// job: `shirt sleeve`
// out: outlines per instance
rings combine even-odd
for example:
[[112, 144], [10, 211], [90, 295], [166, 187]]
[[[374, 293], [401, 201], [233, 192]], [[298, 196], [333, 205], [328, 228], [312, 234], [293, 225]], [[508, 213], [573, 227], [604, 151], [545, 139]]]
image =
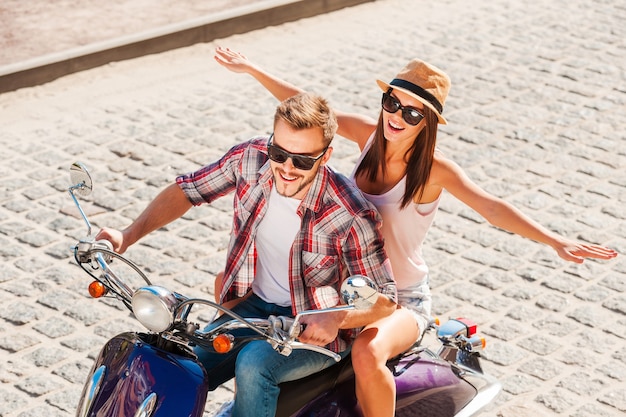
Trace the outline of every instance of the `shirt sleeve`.
[[222, 157], [216, 161], [205, 166], [196, 171], [176, 177], [176, 182], [192, 204], [196, 206], [205, 203], [209, 203], [233, 191], [236, 187], [237, 177], [241, 160], [248, 146], [248, 143], [243, 143], [232, 148]]
[[343, 248], [350, 275], [361, 274], [367, 276], [377, 285], [379, 292], [394, 302], [397, 302], [397, 290], [390, 263], [383, 246], [383, 239], [380, 231], [381, 221], [379, 216], [374, 210], [364, 210], [355, 217], [347, 240]]

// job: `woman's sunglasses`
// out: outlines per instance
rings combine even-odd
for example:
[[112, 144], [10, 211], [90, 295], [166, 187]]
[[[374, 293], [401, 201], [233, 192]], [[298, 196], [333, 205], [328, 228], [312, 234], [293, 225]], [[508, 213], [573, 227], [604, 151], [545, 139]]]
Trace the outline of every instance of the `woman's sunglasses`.
[[294, 167], [301, 170], [311, 170], [317, 161], [326, 153], [328, 146], [324, 149], [320, 155], [316, 157], [306, 156], [308, 155], [295, 154], [288, 152], [281, 148], [273, 144], [273, 133], [269, 139], [267, 148], [268, 150], [268, 155], [271, 160], [277, 163], [285, 163], [290, 157]]
[[424, 117], [424, 115], [414, 107], [406, 106], [402, 106], [399, 100], [391, 95], [389, 90], [388, 92], [383, 93], [382, 100], [382, 107], [386, 112], [391, 113], [395, 113], [399, 110], [402, 110], [402, 117], [407, 124], [415, 126], [420, 123], [420, 122]]

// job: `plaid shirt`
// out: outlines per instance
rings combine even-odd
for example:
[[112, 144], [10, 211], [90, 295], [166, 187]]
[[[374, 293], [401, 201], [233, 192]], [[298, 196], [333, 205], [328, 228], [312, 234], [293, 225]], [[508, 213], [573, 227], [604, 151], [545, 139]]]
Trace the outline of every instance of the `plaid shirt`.
[[[289, 278], [293, 315], [305, 310], [329, 308], [337, 305], [340, 301], [339, 288], [344, 279], [351, 275], [361, 274], [369, 277], [378, 285], [379, 291], [396, 301], [396, 290], [389, 261], [383, 249], [383, 241], [380, 231], [381, 220], [376, 210], [363, 196], [351, 181], [326, 166], [321, 166], [297, 212], [302, 221], [300, 230], [295, 239], [290, 252]], [[273, 177], [267, 154], [267, 137], [255, 137], [249, 141], [233, 147], [221, 159], [194, 172], [178, 177], [177, 182], [192, 204], [197, 205], [209, 202], [235, 191], [233, 228], [229, 245], [222, 292], [220, 297], [222, 302], [243, 296], [250, 290], [255, 274], [256, 258], [255, 237], [259, 224], [267, 210], [267, 203], [273, 183]], [[345, 350], [350, 340], [357, 333], [353, 331], [341, 331], [340, 337], [326, 347], [337, 352]]]

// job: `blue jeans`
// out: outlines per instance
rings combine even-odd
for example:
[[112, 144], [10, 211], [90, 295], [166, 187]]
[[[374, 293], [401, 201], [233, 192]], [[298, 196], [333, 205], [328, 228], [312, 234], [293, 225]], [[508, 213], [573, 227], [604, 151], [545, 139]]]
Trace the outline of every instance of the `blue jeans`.
[[[237, 388], [232, 417], [256, 416], [261, 417], [275, 417], [278, 397], [280, 391], [278, 385], [283, 382], [299, 379], [322, 370], [336, 363], [332, 358], [322, 354], [306, 350], [295, 350], [287, 357], [273, 350], [270, 344], [264, 340], [254, 340], [225, 355], [196, 348], [196, 353], [209, 375], [211, 390], [233, 377], [237, 378]], [[253, 294], [233, 308], [234, 312], [245, 318], [265, 318], [271, 315], [291, 316], [291, 308], [278, 306], [264, 301]], [[225, 315], [208, 325], [206, 331], [232, 318]], [[251, 330], [240, 329], [231, 333], [236, 336], [254, 334]]]

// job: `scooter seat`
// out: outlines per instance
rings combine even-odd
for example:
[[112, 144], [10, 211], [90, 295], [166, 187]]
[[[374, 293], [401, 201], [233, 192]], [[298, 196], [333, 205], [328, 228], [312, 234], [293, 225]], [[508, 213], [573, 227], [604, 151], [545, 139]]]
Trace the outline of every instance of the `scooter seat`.
[[354, 377], [354, 373], [351, 360], [351, 355], [347, 356], [338, 363], [322, 371], [297, 380], [283, 383], [279, 385], [280, 392], [276, 417], [289, 417], [294, 413], [316, 397], [328, 391], [338, 384]]

